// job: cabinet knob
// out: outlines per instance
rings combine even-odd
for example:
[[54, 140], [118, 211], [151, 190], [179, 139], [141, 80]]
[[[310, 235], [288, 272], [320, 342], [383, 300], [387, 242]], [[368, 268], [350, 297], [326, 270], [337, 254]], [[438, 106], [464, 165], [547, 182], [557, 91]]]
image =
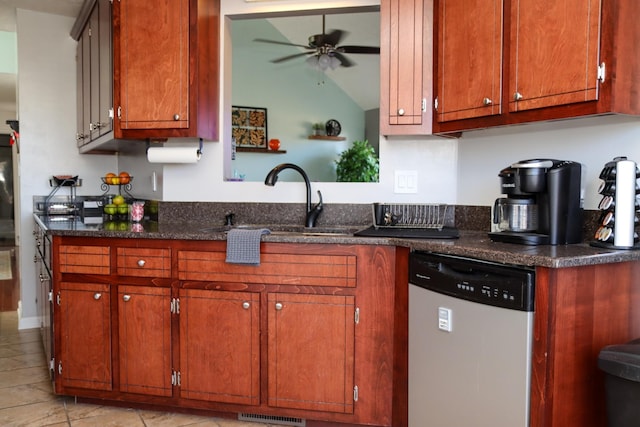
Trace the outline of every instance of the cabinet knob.
[[405, 114], [405, 110], [401, 108], [399, 109], [398, 110], [398, 115], [403, 116]]
[[142, 259], [141, 259], [137, 261], [137, 265], [140, 267], [144, 267], [146, 263], [146, 261]]
[[242, 307], [245, 309], [249, 309], [250, 307], [250, 303], [246, 301], [244, 303], [243, 301]]
[[281, 303], [276, 303], [275, 305], [275, 309], [278, 310], [282, 310], [283, 306], [283, 304]]
[[523, 95], [518, 92], [517, 91], [514, 95], [514, 100], [517, 101], [521, 100], [523, 99]]
[[175, 114], [174, 117], [173, 117], [175, 121], [176, 121], [180, 120], [180, 116], [179, 114]]
[[483, 104], [486, 106], [492, 105], [492, 100], [490, 98], [486, 97], [483, 100]]
[[99, 300], [101, 298], [102, 294], [100, 293], [95, 293], [94, 295], [94, 299], [97, 300]]
[[123, 301], [128, 302], [130, 300], [131, 296], [127, 294], [126, 294], [124, 295], [123, 296]]

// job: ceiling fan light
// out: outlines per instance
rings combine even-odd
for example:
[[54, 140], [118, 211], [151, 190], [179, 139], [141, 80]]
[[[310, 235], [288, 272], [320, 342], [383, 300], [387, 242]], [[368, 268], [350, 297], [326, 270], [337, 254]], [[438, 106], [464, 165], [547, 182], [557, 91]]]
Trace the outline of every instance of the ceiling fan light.
[[314, 68], [319, 68], [318, 61], [318, 56], [316, 55], [312, 55], [307, 58], [305, 62], [311, 67]]
[[323, 54], [319, 56], [318, 61], [318, 65], [320, 69], [324, 71], [325, 70], [330, 66], [331, 62], [331, 58], [326, 54]]
[[334, 70], [341, 65], [341, 61], [336, 57], [335, 56], [331, 56], [330, 59], [330, 64], [329, 64], [331, 69]]

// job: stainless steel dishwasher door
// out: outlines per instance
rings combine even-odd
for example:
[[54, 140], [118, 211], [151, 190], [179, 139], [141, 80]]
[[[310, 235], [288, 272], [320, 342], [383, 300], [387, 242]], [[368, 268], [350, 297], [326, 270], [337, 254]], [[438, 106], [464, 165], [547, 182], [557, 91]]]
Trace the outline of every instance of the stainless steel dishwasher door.
[[[428, 290], [410, 283], [409, 288], [409, 427], [529, 427], [529, 411], [533, 312], [513, 310], [470, 301]], [[449, 325], [445, 324], [448, 316]]]

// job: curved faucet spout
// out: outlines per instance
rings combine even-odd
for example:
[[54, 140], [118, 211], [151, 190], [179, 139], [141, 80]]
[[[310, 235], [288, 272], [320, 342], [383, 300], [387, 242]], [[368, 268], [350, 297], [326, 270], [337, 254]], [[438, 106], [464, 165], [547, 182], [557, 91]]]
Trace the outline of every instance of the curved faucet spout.
[[292, 169], [298, 171], [304, 180], [306, 187], [306, 227], [315, 227], [315, 222], [323, 207], [322, 202], [322, 197], [319, 191], [320, 201], [312, 210], [311, 205], [311, 185], [307, 174], [300, 166], [290, 163], [284, 163], [276, 166], [268, 173], [265, 179], [265, 185], [270, 186], [274, 186], [277, 181], [280, 172], [286, 169]]

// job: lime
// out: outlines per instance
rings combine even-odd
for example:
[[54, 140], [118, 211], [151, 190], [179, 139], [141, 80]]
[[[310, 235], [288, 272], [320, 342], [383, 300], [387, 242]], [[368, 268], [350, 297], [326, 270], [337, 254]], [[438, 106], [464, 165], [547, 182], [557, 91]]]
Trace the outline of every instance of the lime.
[[128, 212], [128, 205], [126, 204], [122, 204], [117, 206], [117, 210], [118, 214], [127, 214]]
[[114, 204], [108, 204], [104, 206], [104, 212], [107, 214], [111, 215], [115, 214], [117, 210], [117, 206]]
[[121, 205], [126, 202], [125, 201], [124, 197], [121, 195], [116, 195], [113, 199], [113, 204], [117, 205]]

